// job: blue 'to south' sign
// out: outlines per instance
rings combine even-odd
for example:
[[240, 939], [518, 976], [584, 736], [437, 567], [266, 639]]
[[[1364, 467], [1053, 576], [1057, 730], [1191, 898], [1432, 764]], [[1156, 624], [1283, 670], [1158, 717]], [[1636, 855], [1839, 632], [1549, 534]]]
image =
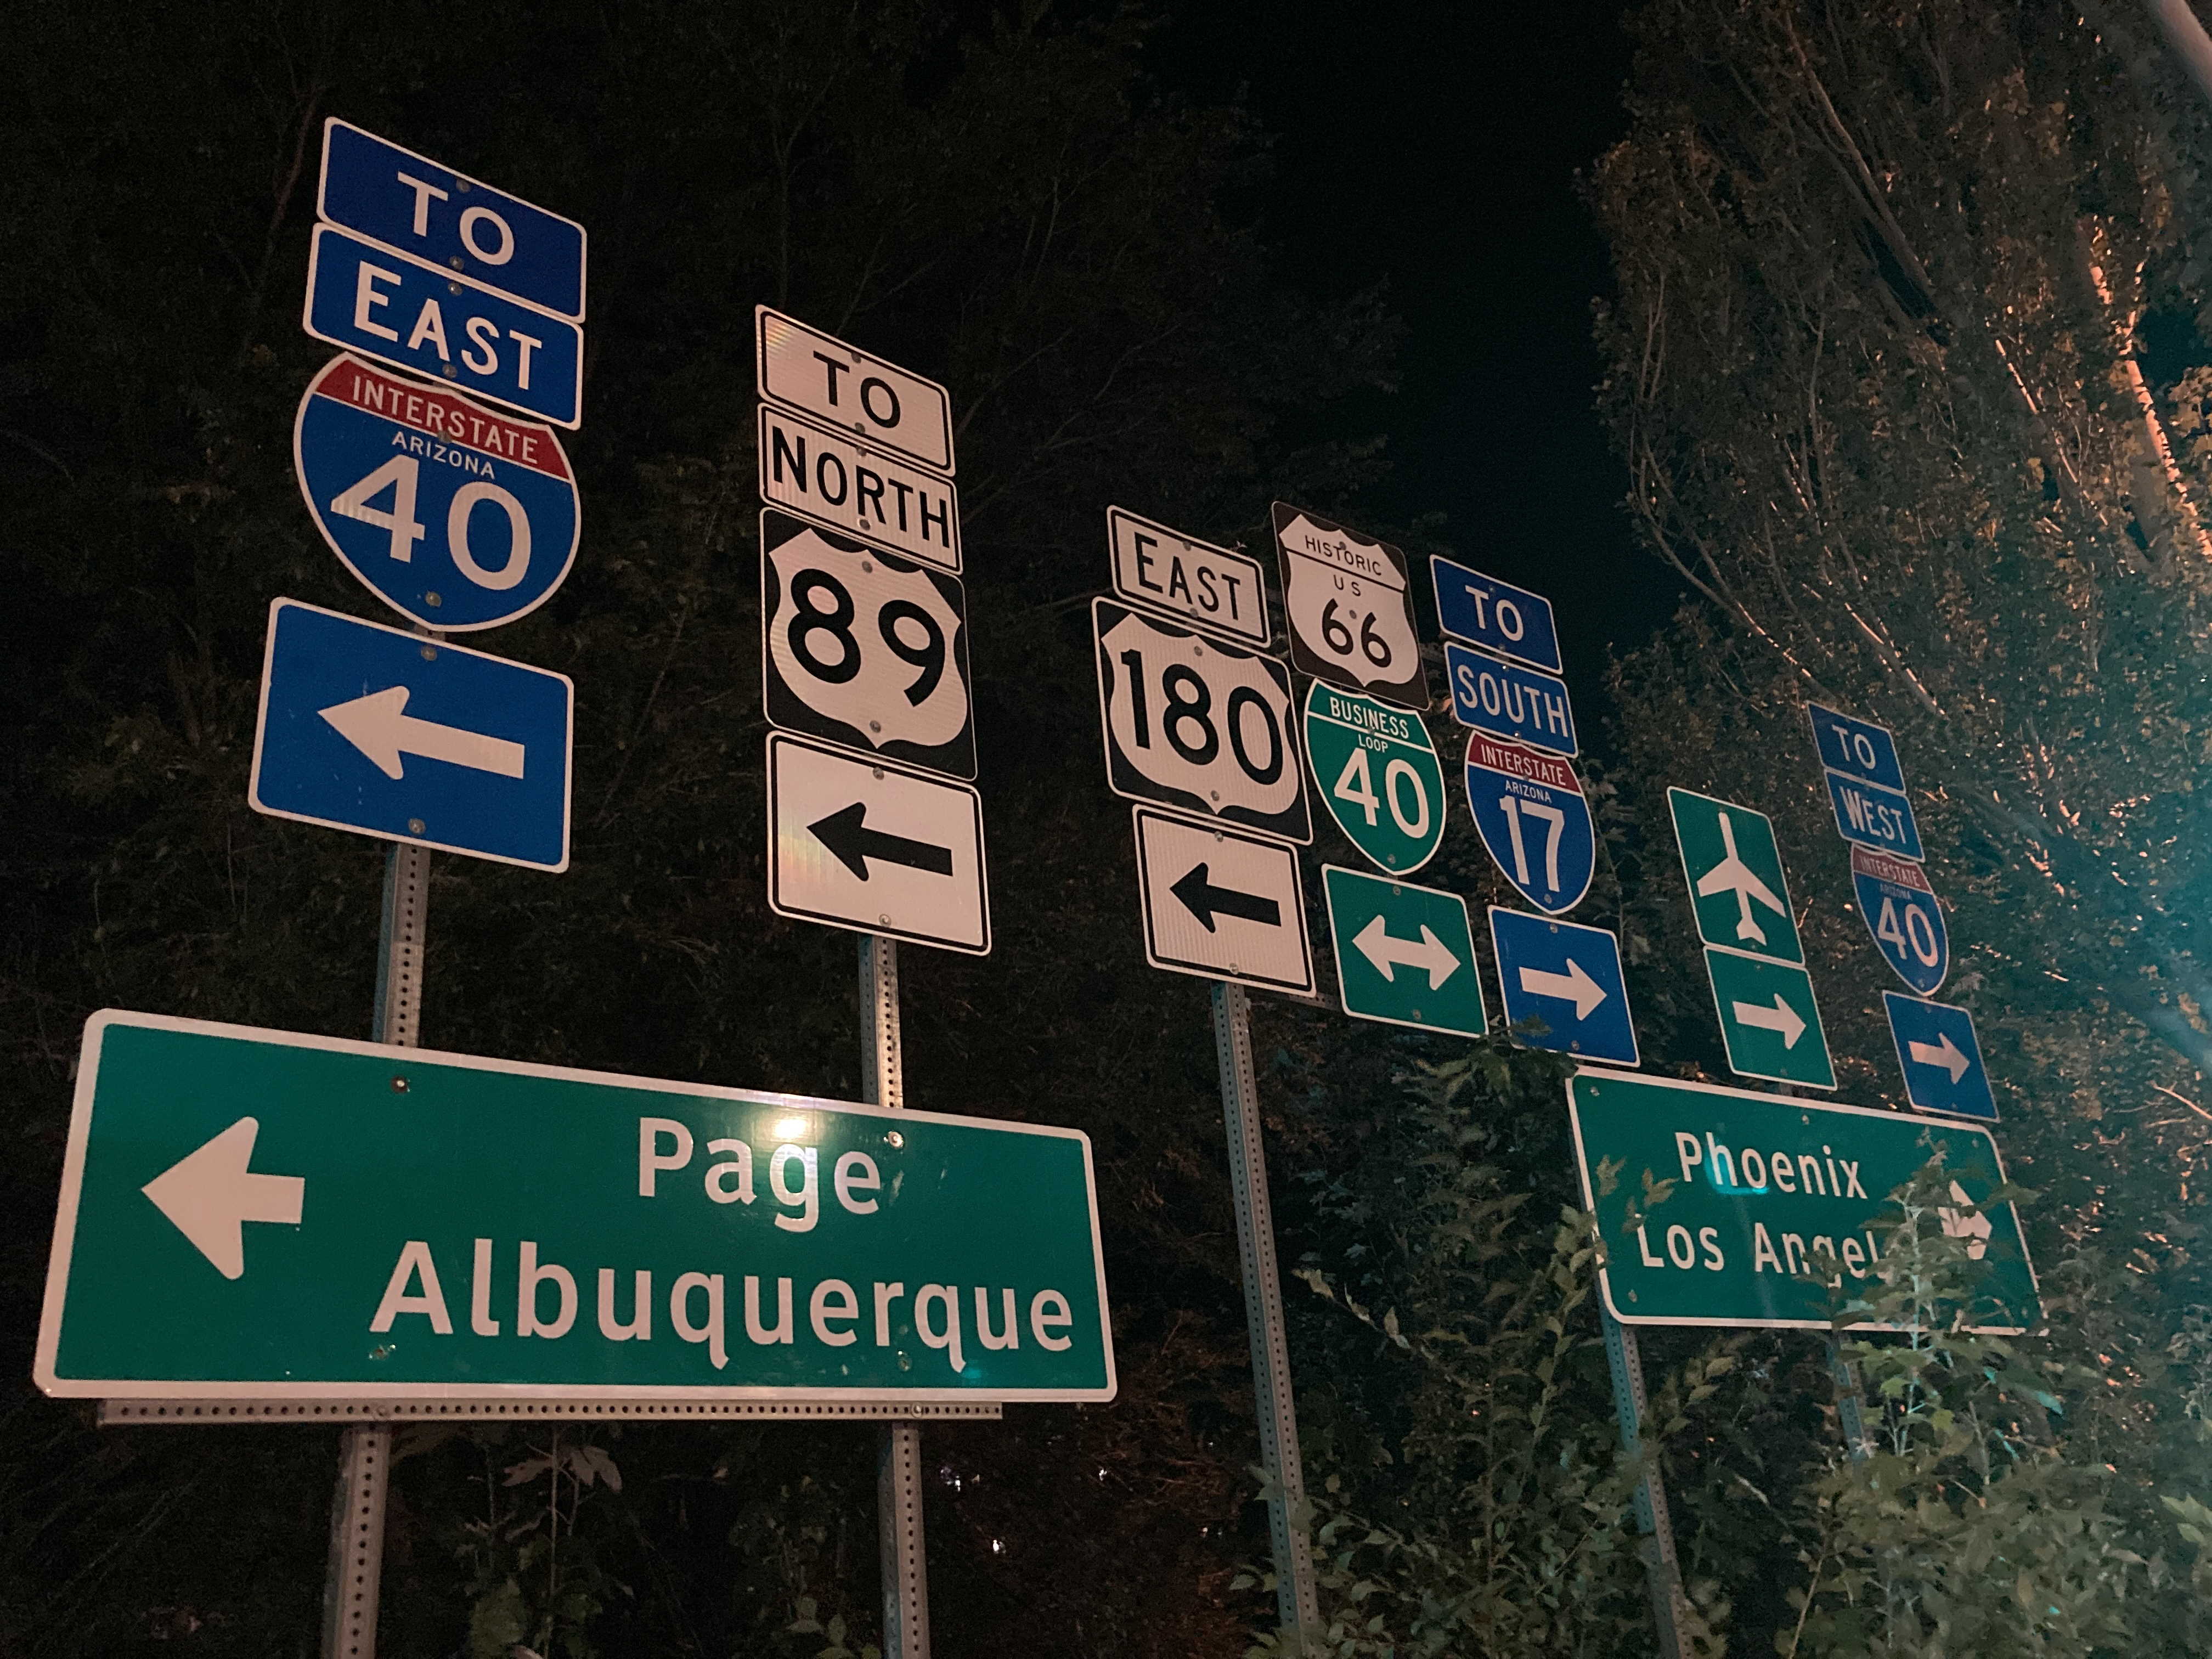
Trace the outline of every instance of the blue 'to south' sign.
[[366, 586], [402, 614], [443, 632], [469, 632], [514, 620], [544, 603], [572, 567], [580, 528], [579, 496], [568, 462], [552, 428], [490, 410], [453, 394], [385, 373], [343, 354], [318, 374], [301, 402], [295, 433], [295, 471], [310, 511], [333, 551]]
[[1566, 684], [1559, 678], [1447, 641], [1445, 656], [1455, 719], [1462, 724], [1528, 746], [1570, 757], [1579, 752]]
[[465, 276], [377, 246], [331, 224], [319, 224], [313, 231], [302, 326], [310, 336], [571, 428], [580, 426], [583, 331], [576, 323], [523, 303]]

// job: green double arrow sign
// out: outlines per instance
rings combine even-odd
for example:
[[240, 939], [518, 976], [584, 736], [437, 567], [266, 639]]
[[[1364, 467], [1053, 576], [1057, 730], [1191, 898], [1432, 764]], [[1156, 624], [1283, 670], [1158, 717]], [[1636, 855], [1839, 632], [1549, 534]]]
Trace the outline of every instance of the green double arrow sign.
[[109, 1398], [1006, 1401], [1111, 1399], [1115, 1385], [1088, 1139], [1075, 1131], [603, 1074], [111, 1011], [94, 1017], [86, 1031], [33, 1374], [48, 1394]]

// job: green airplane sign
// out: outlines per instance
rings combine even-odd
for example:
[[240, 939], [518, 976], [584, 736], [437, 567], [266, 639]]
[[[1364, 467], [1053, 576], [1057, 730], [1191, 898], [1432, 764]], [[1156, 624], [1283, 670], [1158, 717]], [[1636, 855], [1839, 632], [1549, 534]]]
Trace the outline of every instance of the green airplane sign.
[[1802, 963], [1803, 954], [1788, 894], [1788, 885], [1770, 818], [1741, 805], [1671, 787], [1668, 796], [1699, 934], [1705, 944], [1752, 952], [1776, 961]]
[[1316, 680], [1306, 698], [1303, 724], [1307, 755], [1320, 796], [1348, 840], [1378, 868], [1396, 875], [1411, 874], [1429, 862], [1440, 843], [1445, 818], [1443, 776], [1440, 762], [1422, 719], [1416, 714]]
[[672, 1401], [1102, 1401], [1115, 1384], [1088, 1139], [1070, 1130], [648, 1079], [108, 1011], [86, 1030], [33, 1371], [52, 1395], [128, 1398]]
[[2005, 1177], [1994, 1135], [1978, 1125], [1605, 1070], [1583, 1069], [1568, 1081], [1567, 1095], [1585, 1205], [1595, 1213], [1605, 1254], [1600, 1284], [1607, 1307], [1623, 1323], [1828, 1328], [1832, 1296], [1878, 1279], [1898, 1214], [1890, 1195], [1938, 1156], [1956, 1209], [1939, 1209], [1939, 1224], [1989, 1269], [1978, 1301], [1964, 1311], [1972, 1328], [2009, 1334], [2035, 1326], [2043, 1317], [2035, 1275], [2011, 1204], [1984, 1204]]
[[1465, 901], [1454, 894], [1334, 866], [1322, 866], [1341, 1002], [1348, 1015], [1450, 1035], [1479, 1037], [1486, 1032], [1486, 1018]]
[[1667, 793], [1729, 1066], [1741, 1076], [1825, 1089], [1836, 1087], [1833, 1066], [1817, 1008], [1771, 822], [1753, 808], [1676, 787]]

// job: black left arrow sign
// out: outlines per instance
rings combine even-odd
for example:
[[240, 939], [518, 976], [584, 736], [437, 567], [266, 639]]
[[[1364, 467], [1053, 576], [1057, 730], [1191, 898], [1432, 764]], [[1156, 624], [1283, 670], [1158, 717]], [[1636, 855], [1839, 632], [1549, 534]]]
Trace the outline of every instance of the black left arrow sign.
[[870, 878], [868, 859], [948, 876], [953, 872], [952, 849], [866, 827], [866, 804], [856, 802], [810, 824], [810, 833], [863, 882]]
[[1210, 884], [1210, 864], [1201, 861], [1169, 889], [1209, 933], [1216, 931], [1215, 916], [1231, 915], [1267, 926], [1281, 926], [1281, 907], [1273, 899]]

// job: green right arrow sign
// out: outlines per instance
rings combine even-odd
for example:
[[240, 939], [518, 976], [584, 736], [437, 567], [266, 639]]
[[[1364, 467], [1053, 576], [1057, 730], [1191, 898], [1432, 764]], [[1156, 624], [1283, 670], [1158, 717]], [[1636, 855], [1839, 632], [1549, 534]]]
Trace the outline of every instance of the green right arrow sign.
[[1679, 788], [1668, 789], [1668, 802], [1729, 1066], [1738, 1075], [1823, 1089], [1834, 1089], [1836, 1081], [1792, 909], [1786, 878], [1771, 820], [1751, 807]]
[[1837, 1085], [1808, 973], [1801, 966], [1776, 963], [1708, 946], [1704, 954], [1731, 1069], [1741, 1076], [1832, 1090]]

